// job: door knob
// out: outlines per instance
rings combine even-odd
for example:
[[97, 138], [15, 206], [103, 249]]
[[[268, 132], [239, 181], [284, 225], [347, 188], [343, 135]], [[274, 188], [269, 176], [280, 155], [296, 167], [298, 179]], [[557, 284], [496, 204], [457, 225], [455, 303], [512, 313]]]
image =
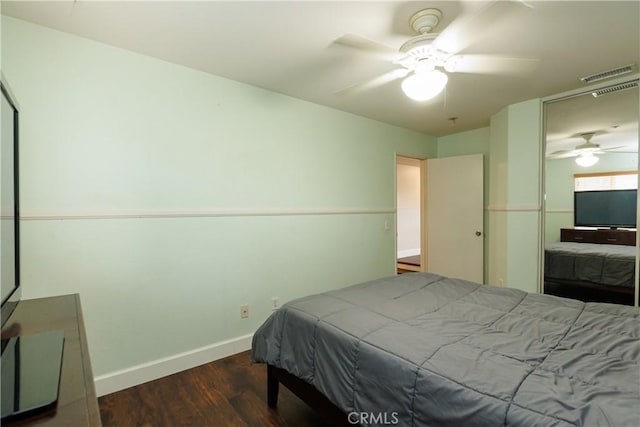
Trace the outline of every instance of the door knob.
[[476, 231], [475, 234], [477, 236], [481, 236], [482, 234], [482, 232], [480, 231]]

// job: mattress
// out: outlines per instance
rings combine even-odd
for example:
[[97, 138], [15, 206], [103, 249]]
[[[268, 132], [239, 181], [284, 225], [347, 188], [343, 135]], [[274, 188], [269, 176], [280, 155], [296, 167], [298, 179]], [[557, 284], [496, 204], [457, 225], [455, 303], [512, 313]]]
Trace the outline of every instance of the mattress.
[[281, 368], [311, 384], [343, 411], [374, 414], [377, 419], [397, 420], [401, 426], [497, 426], [502, 425], [613, 426], [640, 425], [640, 330], [639, 311], [633, 307], [583, 302], [506, 288], [498, 288], [426, 273], [410, 273], [373, 281], [292, 301], [271, 315], [253, 336], [252, 360]]
[[637, 248], [632, 246], [567, 242], [545, 244], [545, 280], [552, 280], [556, 279], [583, 282], [587, 282], [604, 285], [634, 288], [635, 260]]

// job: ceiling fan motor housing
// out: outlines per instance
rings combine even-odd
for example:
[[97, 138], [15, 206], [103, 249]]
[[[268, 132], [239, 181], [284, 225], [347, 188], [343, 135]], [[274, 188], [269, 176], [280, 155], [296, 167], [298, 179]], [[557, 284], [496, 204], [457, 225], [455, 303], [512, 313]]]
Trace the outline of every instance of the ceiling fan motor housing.
[[416, 37], [409, 40], [402, 45], [399, 50], [407, 56], [395, 62], [413, 70], [418, 69], [433, 69], [436, 67], [441, 67], [447, 69], [447, 71], [454, 71], [454, 69], [448, 66], [451, 59], [455, 56], [443, 51], [434, 46], [433, 43], [438, 34], [424, 34]]
[[400, 48], [400, 52], [407, 54], [407, 56], [395, 62], [415, 71], [422, 70], [432, 70], [436, 67], [441, 67], [445, 68], [447, 61], [453, 55], [438, 48], [432, 44], [439, 34], [431, 32], [438, 24], [442, 17], [441, 11], [437, 9], [424, 9], [415, 13], [411, 18], [409, 22], [412, 29], [421, 34], [406, 41]]
[[425, 34], [430, 32], [437, 26], [439, 22], [442, 17], [442, 13], [440, 10], [431, 8], [418, 11], [411, 17], [409, 22], [412, 29], [420, 34]]

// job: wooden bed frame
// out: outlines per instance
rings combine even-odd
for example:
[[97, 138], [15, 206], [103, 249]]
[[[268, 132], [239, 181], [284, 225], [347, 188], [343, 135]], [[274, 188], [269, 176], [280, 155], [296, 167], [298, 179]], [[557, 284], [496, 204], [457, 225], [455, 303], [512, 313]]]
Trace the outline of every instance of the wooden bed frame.
[[348, 421], [348, 415], [343, 412], [332, 402], [312, 385], [280, 368], [271, 365], [267, 365], [267, 403], [270, 408], [277, 408], [277, 403], [280, 383], [286, 386], [289, 390], [312, 408], [322, 414], [329, 424], [333, 426], [351, 426], [358, 425]]
[[557, 279], [545, 279], [544, 284], [544, 292], [545, 294], [575, 299], [586, 302], [601, 302], [634, 306], [634, 288], [629, 288], [612, 286], [583, 281], [577, 281]]

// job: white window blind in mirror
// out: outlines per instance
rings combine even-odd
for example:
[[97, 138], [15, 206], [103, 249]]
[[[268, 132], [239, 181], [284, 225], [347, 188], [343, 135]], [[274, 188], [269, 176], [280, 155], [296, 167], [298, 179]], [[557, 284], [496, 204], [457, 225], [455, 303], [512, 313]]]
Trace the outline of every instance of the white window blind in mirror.
[[591, 174], [574, 174], [575, 187], [575, 191], [587, 191], [610, 190], [634, 189], [638, 188], [638, 171], [630, 171], [628, 172], [607, 172]]

